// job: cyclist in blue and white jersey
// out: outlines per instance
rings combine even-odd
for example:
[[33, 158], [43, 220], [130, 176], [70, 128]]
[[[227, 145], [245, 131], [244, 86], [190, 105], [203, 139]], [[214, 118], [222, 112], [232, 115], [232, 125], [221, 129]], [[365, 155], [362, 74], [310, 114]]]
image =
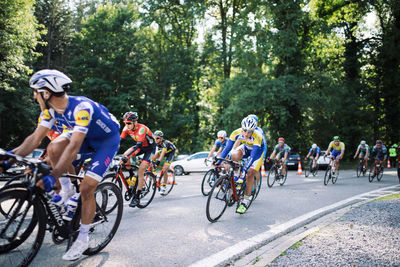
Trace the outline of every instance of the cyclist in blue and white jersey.
[[[243, 158], [248, 158], [242, 172], [236, 182], [240, 185], [243, 181], [243, 177], [247, 172], [247, 184], [244, 198], [241, 202], [236, 211], [241, 214], [245, 213], [250, 202], [250, 198], [254, 183], [254, 177], [260, 169], [264, 156], [263, 152], [266, 144], [263, 139], [263, 135], [261, 131], [257, 129], [257, 124], [255, 119], [251, 117], [247, 117], [242, 120], [241, 126], [243, 127], [237, 129], [232, 132], [228, 140], [225, 148], [220, 155], [221, 158], [225, 158], [232, 149], [235, 142], [241, 142], [240, 146], [232, 152], [232, 161], [239, 161]], [[221, 161], [217, 161], [217, 165], [221, 164]]]
[[309, 151], [309, 152], [305, 158], [307, 160], [310, 156], [313, 161], [313, 168], [316, 168], [318, 159], [320, 155], [320, 148], [316, 145], [318, 144], [313, 144]]
[[34, 73], [29, 82], [35, 97], [42, 108], [41, 119], [39, 124], [35, 131], [23, 141], [21, 145], [13, 150], [16, 155], [25, 156], [38, 147], [43, 139], [56, 122], [66, 128], [72, 129], [70, 135], [54, 145], [61, 146], [53, 149], [60, 151], [58, 158], [52, 157], [51, 161], [54, 165], [50, 174], [43, 177], [38, 184], [47, 192], [51, 192], [54, 187], [59, 187], [59, 178], [69, 167], [76, 158], [78, 153], [86, 153], [90, 147], [96, 151], [90, 165], [80, 186], [80, 191], [82, 204], [81, 215], [81, 225], [79, 234], [75, 242], [63, 256], [64, 260], [77, 260], [89, 246], [88, 234], [90, 229], [90, 224], [94, 216], [96, 205], [94, 193], [97, 186], [118, 150], [120, 141], [119, 132], [119, 123], [107, 108], [85, 97], [75, 96], [68, 96], [66, 92], [72, 82], [70, 78], [60, 71], [45, 69]]
[[[227, 135], [226, 131], [222, 130], [219, 130], [217, 134], [217, 138], [215, 141], [213, 146], [206, 159], [205, 160], [206, 163], [216, 150], [217, 151], [216, 156], [216, 157], [222, 152], [225, 147], [227, 143], [228, 138], [226, 137]], [[218, 148], [218, 152], [217, 150]]]
[[367, 145], [365, 140], [361, 141], [354, 156], [354, 160], [356, 158], [359, 153], [359, 159], [364, 159], [364, 169], [367, 169], [367, 166], [369, 154], [370, 152], [368, 144]]

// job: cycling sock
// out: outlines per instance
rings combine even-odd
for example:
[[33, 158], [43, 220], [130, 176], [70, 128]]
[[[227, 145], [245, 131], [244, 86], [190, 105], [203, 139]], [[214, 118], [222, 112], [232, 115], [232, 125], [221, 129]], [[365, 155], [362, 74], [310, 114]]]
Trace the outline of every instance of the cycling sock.
[[71, 178], [61, 177], [60, 176], [59, 180], [63, 191], [69, 193], [72, 189], [73, 191], [73, 185], [70, 179]]
[[78, 239], [82, 241], [87, 242], [88, 240], [88, 235], [90, 228], [90, 224], [81, 224], [79, 234], [77, 238]]

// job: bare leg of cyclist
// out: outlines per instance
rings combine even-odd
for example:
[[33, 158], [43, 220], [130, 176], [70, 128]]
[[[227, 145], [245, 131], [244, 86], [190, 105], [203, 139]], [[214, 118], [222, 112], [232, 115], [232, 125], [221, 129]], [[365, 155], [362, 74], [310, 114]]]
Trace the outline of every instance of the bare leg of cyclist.
[[139, 167], [138, 172], [138, 185], [137, 190], [135, 195], [132, 199], [131, 203], [128, 205], [131, 207], [136, 207], [139, 203], [140, 205], [140, 201], [139, 197], [142, 191], [144, 184], [144, 174], [146, 170], [150, 165], [150, 163], [146, 161], [143, 160]]
[[168, 175], [169, 165], [170, 167], [169, 163], [165, 162], [167, 163], [164, 163], [163, 168], [163, 183], [164, 185], [167, 184], [168, 179]]

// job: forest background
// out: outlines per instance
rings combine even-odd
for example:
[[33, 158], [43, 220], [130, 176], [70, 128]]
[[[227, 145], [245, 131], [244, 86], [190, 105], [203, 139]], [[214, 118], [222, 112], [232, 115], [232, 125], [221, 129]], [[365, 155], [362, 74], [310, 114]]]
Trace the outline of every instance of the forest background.
[[[45, 68], [57, 69], [66, 73], [73, 81], [73, 89], [69, 94], [86, 96], [104, 105], [121, 121], [123, 114], [130, 110], [139, 112], [139, 121], [153, 130], [162, 130], [167, 138], [175, 143], [180, 153], [190, 153], [210, 148], [218, 130], [225, 129], [229, 133], [240, 126], [241, 119], [249, 114], [256, 114], [268, 140], [269, 154], [278, 137], [284, 137], [293, 150], [305, 153], [314, 142], [325, 149], [334, 135], [339, 135], [346, 146], [346, 156], [350, 159], [361, 139], [372, 145], [379, 137], [387, 146], [400, 141], [400, 126], [398, 122], [400, 107], [400, 1], [396, 0], [185, 0], [141, 0], [1, 0], [0, 5], [0, 147], [8, 149], [13, 148], [35, 129], [40, 108], [33, 100], [28, 81], [33, 72]], [[122, 150], [132, 144], [132, 139], [122, 142]]]

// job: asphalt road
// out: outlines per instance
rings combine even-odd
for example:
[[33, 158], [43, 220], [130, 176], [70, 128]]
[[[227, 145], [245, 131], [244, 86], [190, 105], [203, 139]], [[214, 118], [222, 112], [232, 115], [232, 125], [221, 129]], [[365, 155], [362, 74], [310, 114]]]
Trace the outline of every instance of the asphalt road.
[[[158, 193], [152, 203], [145, 209], [130, 208], [125, 201], [123, 218], [118, 231], [111, 243], [99, 254], [89, 257], [84, 257], [74, 262], [66, 262], [60, 259], [66, 248], [66, 244], [54, 245], [51, 240], [50, 234], [46, 234], [45, 242], [31, 266], [187, 266], [239, 242], [252, 237], [275, 226], [314, 210], [333, 204], [346, 198], [380, 188], [398, 184], [398, 178], [394, 171], [385, 171], [382, 182], [369, 183], [367, 177], [356, 178], [355, 171], [342, 171], [336, 185], [323, 186], [323, 171], [317, 177], [306, 178], [294, 171], [290, 171], [285, 185], [268, 188], [264, 179], [262, 188], [258, 197], [249, 210], [243, 215], [235, 214], [234, 206], [227, 209], [221, 219], [215, 223], [211, 223], [206, 219], [205, 209], [207, 198], [201, 194], [200, 187], [203, 174], [193, 174], [185, 176], [176, 176], [177, 184], [168, 196], [162, 197]], [[0, 255], [1, 258], [8, 255]]]

